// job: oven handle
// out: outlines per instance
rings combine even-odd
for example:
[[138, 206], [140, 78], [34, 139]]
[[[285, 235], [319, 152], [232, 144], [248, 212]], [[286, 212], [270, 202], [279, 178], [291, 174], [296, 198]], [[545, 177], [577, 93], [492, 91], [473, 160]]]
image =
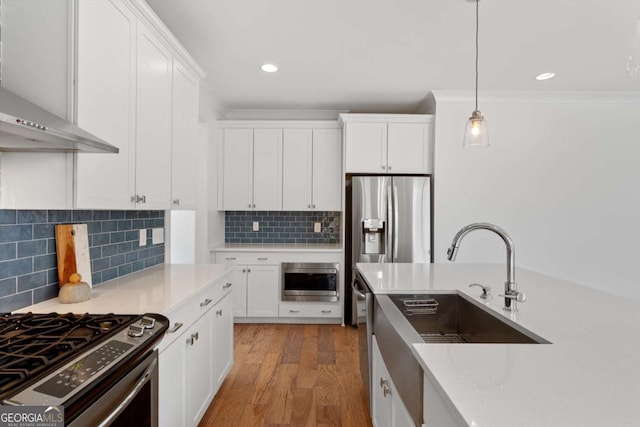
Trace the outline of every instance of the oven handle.
[[141, 390], [144, 385], [150, 380], [150, 376], [157, 367], [157, 358], [154, 359], [149, 366], [144, 372], [133, 388], [128, 394], [118, 405], [97, 427], [105, 427], [109, 425], [114, 419], [122, 413], [131, 402], [138, 394]]

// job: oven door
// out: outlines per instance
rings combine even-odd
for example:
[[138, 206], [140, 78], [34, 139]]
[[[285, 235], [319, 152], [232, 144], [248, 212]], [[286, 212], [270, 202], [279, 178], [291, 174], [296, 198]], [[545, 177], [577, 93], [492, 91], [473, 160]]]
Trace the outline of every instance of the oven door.
[[338, 264], [328, 263], [282, 263], [282, 269], [283, 275], [282, 284], [283, 288], [282, 293], [282, 301], [315, 301], [334, 302], [338, 301], [338, 274], [339, 268]]
[[67, 427], [125, 426], [148, 427], [158, 427], [158, 351], [154, 350], [132, 368], [110, 388], [101, 394], [69, 423]]

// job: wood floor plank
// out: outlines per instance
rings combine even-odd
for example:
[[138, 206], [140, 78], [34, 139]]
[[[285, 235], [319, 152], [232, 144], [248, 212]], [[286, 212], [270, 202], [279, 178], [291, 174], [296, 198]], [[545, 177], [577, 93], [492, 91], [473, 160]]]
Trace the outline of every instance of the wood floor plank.
[[200, 423], [200, 427], [269, 427], [343, 426], [366, 427], [371, 426], [368, 406], [359, 373], [357, 329], [336, 325], [236, 324], [234, 328], [234, 365]]
[[296, 385], [297, 388], [314, 388], [316, 384], [317, 380], [318, 352], [317, 337], [310, 336], [303, 338]]
[[279, 364], [271, 383], [270, 396], [266, 418], [266, 423], [279, 424], [287, 424], [290, 422], [293, 405], [295, 386], [295, 381], [298, 367], [297, 364]]
[[302, 389], [298, 388], [294, 390], [293, 407], [293, 411], [291, 415], [291, 420], [290, 425], [293, 427], [313, 427], [317, 424], [316, 417], [316, 409], [314, 391], [313, 389]]
[[281, 355], [277, 353], [269, 353], [265, 355], [262, 365], [261, 364], [252, 395], [251, 402], [258, 405], [268, 403], [270, 398], [270, 389], [273, 385], [274, 381], [273, 377], [274, 377]]
[[303, 329], [302, 325], [291, 325], [288, 332], [283, 353], [281, 360], [283, 364], [299, 363], [301, 353], [303, 337]]

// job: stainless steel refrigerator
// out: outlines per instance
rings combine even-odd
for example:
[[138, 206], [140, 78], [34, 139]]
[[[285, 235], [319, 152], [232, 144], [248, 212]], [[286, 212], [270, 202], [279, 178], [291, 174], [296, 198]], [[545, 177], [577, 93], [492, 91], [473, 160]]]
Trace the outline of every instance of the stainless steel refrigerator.
[[[350, 201], [347, 205], [347, 241], [346, 272], [350, 283], [356, 263], [371, 262], [383, 262], [387, 263], [400, 262], [427, 263], [431, 262], [431, 184], [430, 177], [424, 176], [352, 176], [347, 192]], [[345, 313], [352, 311], [350, 286], [346, 286]], [[353, 324], [357, 316], [352, 312], [351, 317]]]

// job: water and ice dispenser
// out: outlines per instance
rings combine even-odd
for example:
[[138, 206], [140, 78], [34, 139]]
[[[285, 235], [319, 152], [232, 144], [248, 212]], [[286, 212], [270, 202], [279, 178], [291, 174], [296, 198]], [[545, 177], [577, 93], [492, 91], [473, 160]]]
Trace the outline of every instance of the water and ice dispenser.
[[385, 221], [382, 219], [366, 219], [362, 221], [363, 250], [363, 254], [386, 254], [385, 241]]

